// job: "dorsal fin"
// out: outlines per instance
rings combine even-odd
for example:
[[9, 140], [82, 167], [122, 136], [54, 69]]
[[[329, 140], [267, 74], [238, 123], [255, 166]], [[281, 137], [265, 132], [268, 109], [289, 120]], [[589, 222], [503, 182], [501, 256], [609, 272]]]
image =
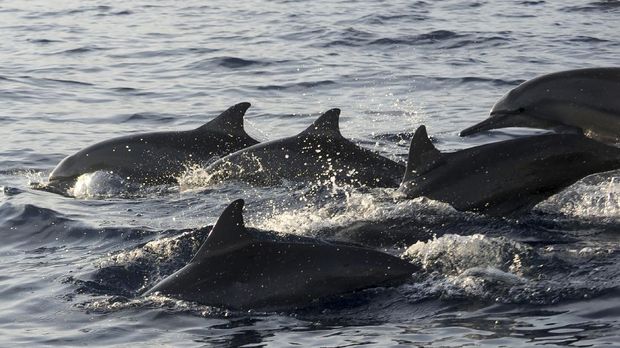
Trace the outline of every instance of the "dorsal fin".
[[215, 131], [230, 134], [248, 136], [245, 132], [243, 124], [243, 117], [251, 104], [247, 102], [243, 102], [234, 105], [223, 112], [218, 116], [197, 129], [200, 131]]
[[200, 261], [204, 257], [220, 253], [224, 253], [234, 249], [239, 246], [250, 242], [254, 239], [248, 232], [244, 224], [242, 212], [244, 204], [243, 199], [239, 199], [232, 202], [221, 214], [205, 241], [190, 262]]
[[425, 126], [421, 125], [416, 131], [412, 139], [409, 152], [407, 167], [403, 181], [407, 180], [414, 175], [423, 173], [435, 167], [441, 160], [442, 155], [440, 151], [435, 148], [428, 136]]
[[329, 136], [332, 137], [342, 137], [339, 128], [339, 121], [340, 109], [334, 108], [327, 111], [323, 114], [316, 120], [305, 130], [298, 135], [302, 135]]

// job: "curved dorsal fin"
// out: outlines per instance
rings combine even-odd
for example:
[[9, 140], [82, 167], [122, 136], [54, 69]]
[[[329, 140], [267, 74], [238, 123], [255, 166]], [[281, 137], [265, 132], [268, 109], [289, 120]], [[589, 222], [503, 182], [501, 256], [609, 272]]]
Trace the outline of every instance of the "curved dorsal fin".
[[316, 120], [305, 130], [298, 135], [313, 135], [335, 137], [342, 137], [339, 128], [339, 121], [340, 109], [334, 108], [327, 111], [323, 114]]
[[243, 117], [251, 104], [247, 102], [243, 102], [234, 105], [223, 112], [218, 116], [197, 129], [200, 131], [211, 131], [222, 132], [228, 134], [232, 134], [248, 136], [245, 132], [243, 124]]
[[440, 161], [442, 155], [440, 151], [435, 148], [428, 136], [425, 126], [421, 125], [416, 131], [412, 139], [409, 152], [407, 167], [403, 181], [407, 180], [414, 175], [423, 173], [435, 167]]
[[199, 261], [204, 258], [211, 255], [228, 252], [243, 244], [249, 243], [253, 238], [247, 231], [244, 224], [242, 212], [244, 204], [243, 199], [239, 199], [232, 202], [222, 213], [204, 242], [190, 262]]

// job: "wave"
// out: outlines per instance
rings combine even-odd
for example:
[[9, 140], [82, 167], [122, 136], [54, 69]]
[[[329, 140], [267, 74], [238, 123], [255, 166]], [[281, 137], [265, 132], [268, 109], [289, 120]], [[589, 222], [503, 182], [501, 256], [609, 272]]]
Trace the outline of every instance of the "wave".
[[73, 80], [61, 79], [44, 78], [40, 80], [42, 80], [64, 84], [76, 85], [85, 86], [94, 86], [94, 84], [86, 82]]
[[267, 91], [274, 90], [278, 90], [276, 91], [285, 90], [300, 90], [332, 85], [336, 84], [336, 82], [329, 80], [321, 80], [319, 81], [306, 81], [302, 82], [285, 84], [281, 85], [274, 85], [260, 86], [256, 88], [259, 90]]
[[245, 67], [255, 65], [260, 65], [262, 66], [269, 65], [269, 63], [263, 61], [255, 60], [251, 60], [234, 57], [223, 57], [218, 59], [217, 60], [217, 64], [220, 66], [233, 69]]
[[437, 81], [444, 82], [454, 82], [460, 84], [472, 84], [481, 83], [490, 84], [496, 86], [516, 86], [526, 81], [527, 80], [517, 79], [513, 80], [507, 79], [494, 78], [477, 76], [466, 76], [464, 77], [432, 77], [432, 79]]
[[198, 60], [185, 66], [190, 69], [199, 70], [210, 70], [214, 67], [221, 67], [229, 69], [239, 69], [257, 66], [263, 67], [279, 63], [283, 63], [286, 61], [275, 62], [263, 60], [255, 60], [229, 56], [219, 57]]
[[437, 30], [427, 33], [419, 34], [419, 35], [395, 38], [381, 38], [370, 42], [369, 45], [417, 45], [430, 44], [442, 41], [449, 40], [456, 38], [463, 37], [463, 34], [459, 34], [455, 32], [447, 30]]
[[3, 241], [3, 247], [7, 247], [25, 249], [45, 247], [53, 247], [69, 245], [88, 245], [92, 249], [113, 247], [119, 240], [130, 241], [140, 241], [153, 233], [149, 228], [110, 227], [101, 228], [89, 226], [77, 220], [64, 215], [55, 210], [31, 204], [14, 204], [7, 202], [0, 206], [0, 235]]
[[597, 43], [606, 43], [610, 42], [610, 40], [602, 39], [590, 36], [578, 36], [573, 38], [569, 39], [570, 42], [592, 43], [596, 44]]
[[112, 58], [118, 59], [139, 58], [154, 58], [173, 57], [177, 56], [182, 57], [186, 57], [192, 55], [199, 55], [197, 56], [208, 54], [219, 51], [219, 49], [210, 48], [206, 47], [180, 47], [182, 48], [166, 49], [151, 50], [137, 51], [132, 51], [120, 54], [117, 53], [109, 55]]
[[88, 86], [95, 86], [92, 83], [74, 80], [65, 79], [49, 78], [45, 78], [37, 77], [29, 75], [22, 75], [20, 76], [15, 76], [10, 78], [4, 76], [0, 76], [0, 79], [17, 83], [29, 84], [34, 86], [39, 87], [43, 85], [53, 85], [60, 84], [65, 85]]
[[65, 42], [61, 40], [49, 39], [30, 39], [27, 41], [37, 44], [47, 44]]
[[58, 11], [34, 12], [24, 17], [27, 18], [42, 18], [55, 17], [70, 16], [74, 16], [86, 13], [94, 13], [95, 16], [121, 16], [133, 14], [133, 11], [129, 10], [116, 10], [115, 12], [113, 7], [105, 5], [98, 5], [96, 6], [85, 6], [78, 8], [71, 9]]
[[133, 96], [150, 97], [155, 98], [162, 95], [162, 93], [153, 92], [149, 91], [141, 90], [136, 88], [128, 87], [116, 87], [114, 88], [107, 89], [114, 94], [126, 96]]
[[427, 13], [423, 13], [426, 11], [421, 11], [416, 13], [410, 13], [388, 14], [369, 14], [348, 22], [369, 24], [370, 25], [383, 25], [394, 22], [404, 22], [408, 23], [423, 21], [427, 20], [430, 18]]
[[179, 119], [179, 115], [157, 113], [151, 112], [140, 112], [138, 113], [128, 114], [124, 114], [113, 117], [115, 121], [121, 123], [138, 123], [143, 125], [145, 122], [150, 123], [160, 123], [164, 124], [171, 123]]
[[620, 2], [612, 0], [610, 1], [599, 1], [591, 2], [587, 4], [583, 5], [572, 6], [566, 7], [563, 10], [567, 12], [592, 12], [596, 11], [605, 12], [615, 12], [620, 11]]
[[92, 46], [88, 45], [89, 46], [84, 46], [51, 53], [53, 55], [80, 55], [99, 51], [108, 50], [110, 49], [108, 48], [100, 47], [96, 46]]
[[512, 32], [508, 31], [494, 32], [465, 32], [461, 33], [448, 30], [436, 30], [415, 35], [408, 35], [384, 37], [377, 38], [373, 33], [351, 29], [347, 29], [339, 33], [331, 33], [331, 36], [337, 35], [339, 37], [321, 45], [321, 47], [343, 46], [356, 47], [379, 46], [419, 46], [434, 45], [440, 48], [451, 49], [466, 47], [495, 47], [500, 46], [512, 41]]

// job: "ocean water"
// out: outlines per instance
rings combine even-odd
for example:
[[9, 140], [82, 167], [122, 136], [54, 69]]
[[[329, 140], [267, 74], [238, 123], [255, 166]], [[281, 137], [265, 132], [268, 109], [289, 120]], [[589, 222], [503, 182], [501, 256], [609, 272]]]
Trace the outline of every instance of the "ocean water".
[[[447, 205], [426, 199], [397, 200], [392, 189], [358, 190], [334, 186], [312, 194], [300, 187], [257, 188], [235, 183], [203, 188], [199, 170], [185, 174], [181, 185], [132, 190], [98, 173], [81, 178], [73, 199], [33, 189], [62, 158], [92, 143], [128, 133], [196, 128], [238, 101], [253, 103], [245, 118], [248, 132], [263, 141], [301, 132], [325, 109], [340, 107], [342, 135], [396, 160], [404, 161], [412, 131], [424, 123], [440, 150], [451, 151], [532, 132], [521, 129], [495, 131], [468, 138], [458, 138], [458, 131], [486, 117], [497, 98], [524, 80], [546, 73], [575, 68], [619, 65], [620, 59], [620, 2], [616, 1], [327, 1], [153, 1], [32, 1], [0, 1], [0, 342], [0, 346], [172, 346], [176, 347], [345, 346], [620, 346], [620, 173], [607, 173], [586, 178], [544, 202], [520, 219], [495, 219], [455, 211]], [[328, 306], [288, 312], [231, 311], [157, 296], [143, 298], [140, 293], [187, 262], [223, 208], [236, 198], [245, 198], [247, 225], [279, 232], [352, 241], [376, 247], [420, 265], [425, 271], [399, 287], [370, 289]]]

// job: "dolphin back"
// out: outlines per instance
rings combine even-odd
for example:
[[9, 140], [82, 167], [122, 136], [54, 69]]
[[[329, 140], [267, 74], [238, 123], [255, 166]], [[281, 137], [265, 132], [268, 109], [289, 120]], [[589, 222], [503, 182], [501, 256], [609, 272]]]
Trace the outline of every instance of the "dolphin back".
[[130, 135], [109, 139], [89, 146], [62, 160], [50, 174], [49, 181], [57, 186], [70, 187], [80, 175], [97, 171], [104, 170], [117, 175], [128, 181], [151, 185], [174, 183], [177, 177], [192, 164], [204, 164], [216, 156], [223, 156], [259, 143], [245, 132], [243, 125], [243, 117], [251, 103], [243, 102], [231, 107], [212, 120], [194, 130], [144, 133]]
[[402, 283], [420, 268], [410, 263], [394, 256], [353, 244], [324, 241], [306, 237], [283, 237], [267, 238], [268, 232], [255, 231], [251, 233], [244, 227], [242, 214], [243, 200], [238, 200], [231, 203], [224, 211], [194, 257], [186, 266], [158, 283], [144, 294], [149, 295], [157, 293], [209, 305], [235, 309], [288, 309], [304, 307], [314, 302], [327, 300], [339, 295], [367, 288]]

